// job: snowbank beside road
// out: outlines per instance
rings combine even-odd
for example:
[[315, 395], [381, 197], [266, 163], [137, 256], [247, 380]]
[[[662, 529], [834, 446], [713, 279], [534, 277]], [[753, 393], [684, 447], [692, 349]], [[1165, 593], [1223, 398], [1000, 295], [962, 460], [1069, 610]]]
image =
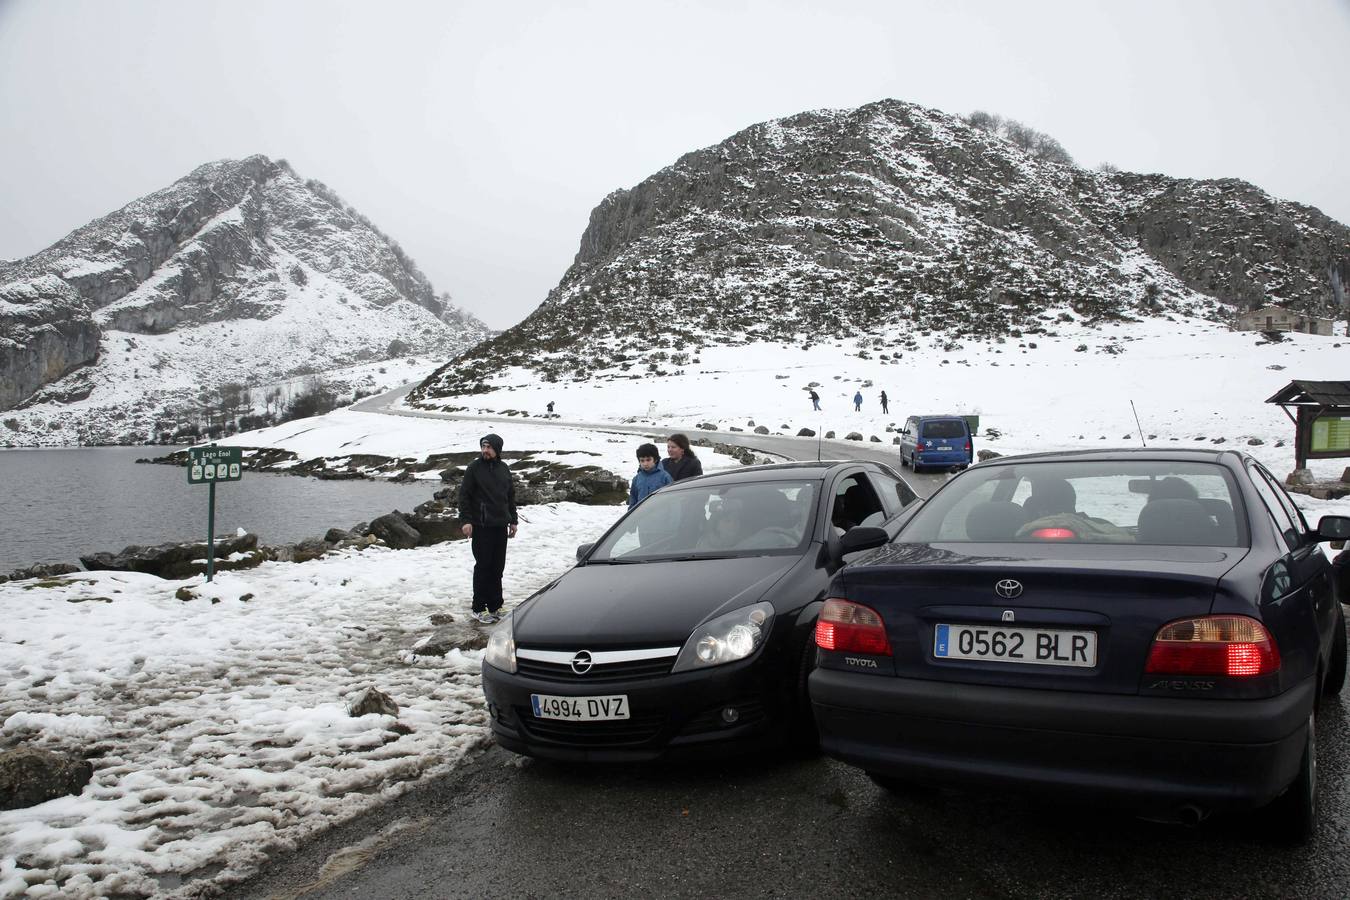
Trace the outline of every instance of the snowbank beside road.
[[[418, 778], [446, 770], [487, 735], [478, 672], [482, 651], [452, 651], [442, 658], [411, 655], [412, 644], [433, 630], [429, 616], [443, 612], [467, 622], [472, 561], [467, 541], [418, 549], [349, 551], [305, 564], [269, 563], [251, 571], [221, 574], [210, 586], [198, 579], [177, 583], [132, 573], [93, 572], [0, 585], [0, 741], [93, 753], [94, 781], [79, 794], [0, 814], [0, 896], [142, 896], [239, 880], [274, 852], [403, 791]], [[571, 565], [576, 545], [594, 539], [622, 512], [619, 508], [562, 504], [521, 509], [522, 529], [510, 548], [504, 587], [511, 606]], [[389, 693], [400, 706], [400, 716], [347, 716], [346, 700], [369, 684]], [[184, 584], [198, 597], [186, 603], [174, 597]]]

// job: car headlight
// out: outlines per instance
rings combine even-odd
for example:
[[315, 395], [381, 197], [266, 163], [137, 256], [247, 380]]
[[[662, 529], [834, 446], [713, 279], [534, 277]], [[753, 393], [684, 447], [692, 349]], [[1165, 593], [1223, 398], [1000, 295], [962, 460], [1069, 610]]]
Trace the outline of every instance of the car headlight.
[[750, 657], [762, 646], [769, 630], [774, 613], [773, 604], [763, 602], [735, 610], [704, 623], [694, 630], [677, 659], [672, 671], [679, 672], [719, 665]]
[[508, 613], [491, 631], [484, 655], [484, 662], [509, 673], [515, 673], [517, 669], [516, 653], [514, 639], [512, 614]]

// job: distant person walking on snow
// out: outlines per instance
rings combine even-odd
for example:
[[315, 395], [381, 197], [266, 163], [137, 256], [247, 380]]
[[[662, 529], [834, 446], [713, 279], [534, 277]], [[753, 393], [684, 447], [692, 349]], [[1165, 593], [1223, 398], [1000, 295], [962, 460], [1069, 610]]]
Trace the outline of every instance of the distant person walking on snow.
[[554, 402], [550, 400], [547, 404], [547, 412], [551, 415], [554, 411]]
[[464, 522], [461, 532], [470, 539], [475, 562], [473, 574], [472, 618], [483, 625], [498, 621], [504, 601], [502, 583], [508, 539], [516, 535], [518, 525], [512, 477], [507, 465], [501, 460], [503, 441], [497, 434], [487, 434], [480, 441], [481, 456], [468, 464], [459, 492], [459, 517]]
[[672, 483], [674, 479], [660, 464], [659, 452], [653, 443], [644, 443], [637, 448], [636, 455], [639, 462], [639, 469], [631, 483], [628, 505], [630, 509], [660, 488]]
[[880, 401], [881, 409], [884, 415], [888, 415], [888, 399], [886, 391], [882, 390], [880, 394]]
[[814, 411], [821, 411], [820, 402], [820, 397], [814, 389], [809, 390], [809, 396], [812, 403]]
[[853, 400], [855, 408], [855, 411], [861, 411], [861, 406], [863, 402], [863, 397], [859, 391], [855, 393]]
[[662, 463], [663, 468], [669, 473], [674, 481], [701, 476], [703, 472], [701, 463], [692, 450], [687, 436], [681, 433], [677, 433], [670, 436], [667, 443], [668, 456]]

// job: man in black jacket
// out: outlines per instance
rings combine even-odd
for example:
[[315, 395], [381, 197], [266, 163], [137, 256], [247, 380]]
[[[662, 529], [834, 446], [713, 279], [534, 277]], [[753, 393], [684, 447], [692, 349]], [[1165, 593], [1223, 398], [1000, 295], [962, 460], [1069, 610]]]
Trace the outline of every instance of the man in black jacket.
[[517, 517], [512, 477], [507, 465], [500, 459], [504, 441], [497, 434], [488, 434], [480, 440], [481, 457], [470, 462], [461, 485], [459, 502], [463, 533], [470, 538], [474, 559], [472, 617], [483, 625], [498, 621], [504, 601], [502, 583], [508, 538], [517, 534]]

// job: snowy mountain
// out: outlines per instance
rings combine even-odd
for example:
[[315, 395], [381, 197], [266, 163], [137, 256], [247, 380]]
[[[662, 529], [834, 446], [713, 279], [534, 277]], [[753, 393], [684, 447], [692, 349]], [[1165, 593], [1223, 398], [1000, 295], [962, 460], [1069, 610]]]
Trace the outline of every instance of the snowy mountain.
[[320, 182], [302, 180], [285, 161], [253, 156], [243, 160], [209, 163], [171, 185], [85, 226], [35, 256], [0, 264], [0, 431], [0, 445], [137, 442], [174, 429], [183, 417], [180, 408], [228, 382], [263, 388], [318, 373], [416, 356], [451, 357], [492, 333], [482, 322], [451, 304], [448, 295], [439, 295], [402, 249]]
[[1241, 180], [1195, 181], [1153, 175], [1095, 172], [1037, 159], [1008, 141], [953, 115], [889, 99], [853, 110], [809, 112], [752, 126], [714, 147], [692, 152], [632, 189], [613, 192], [593, 212], [574, 263], [536, 311], [519, 324], [443, 367], [410, 396], [431, 406], [528, 380], [516, 366], [547, 382], [639, 378], [655, 373], [688, 371], [703, 348], [769, 342], [805, 348], [831, 338], [857, 341], [860, 350], [891, 359], [925, 346], [957, 348], [965, 341], [1032, 337], [1052, 332], [1063, 315], [1092, 326], [1177, 314], [1226, 320], [1237, 310], [1271, 302], [1334, 316], [1333, 276], [1350, 279], [1350, 230], [1312, 208], [1278, 200]]

